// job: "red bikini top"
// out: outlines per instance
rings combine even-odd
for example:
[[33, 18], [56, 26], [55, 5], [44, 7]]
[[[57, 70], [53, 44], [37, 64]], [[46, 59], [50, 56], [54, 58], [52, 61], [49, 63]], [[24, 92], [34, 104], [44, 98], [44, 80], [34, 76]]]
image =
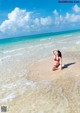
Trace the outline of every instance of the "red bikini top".
[[58, 59], [55, 57], [54, 56], [54, 61], [58, 61], [59, 63], [60, 59], [58, 56]]

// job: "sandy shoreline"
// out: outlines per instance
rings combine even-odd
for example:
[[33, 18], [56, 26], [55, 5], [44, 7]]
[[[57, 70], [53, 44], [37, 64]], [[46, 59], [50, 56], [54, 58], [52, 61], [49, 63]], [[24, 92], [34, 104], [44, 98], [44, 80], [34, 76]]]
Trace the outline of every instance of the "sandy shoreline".
[[63, 68], [65, 69], [61, 70], [52, 71], [53, 63], [53, 56], [47, 58], [41, 59], [35, 62], [30, 68], [31, 72], [29, 76], [28, 75], [28, 79], [32, 80], [33, 81], [49, 80], [53, 80], [60, 77], [71, 76], [79, 75], [80, 73], [80, 67], [79, 69], [80, 65], [80, 53], [78, 52], [67, 52], [63, 54], [63, 58], [62, 63], [63, 61], [62, 65], [65, 67]]
[[[78, 52], [67, 52], [63, 54], [63, 65], [67, 66], [62, 70], [63, 71], [59, 70], [53, 72], [52, 70], [53, 62], [53, 56], [51, 56], [51, 57], [38, 60], [35, 61], [33, 65], [29, 67], [31, 73], [29, 74], [27, 79], [39, 83], [40, 86], [37, 88], [31, 89], [27, 92], [20, 96], [16, 98], [12, 101], [5, 104], [4, 105], [8, 106], [8, 110], [7, 113], [80, 113], [80, 53]], [[51, 83], [47, 84], [46, 84], [43, 82], [40, 81], [48, 81]]]

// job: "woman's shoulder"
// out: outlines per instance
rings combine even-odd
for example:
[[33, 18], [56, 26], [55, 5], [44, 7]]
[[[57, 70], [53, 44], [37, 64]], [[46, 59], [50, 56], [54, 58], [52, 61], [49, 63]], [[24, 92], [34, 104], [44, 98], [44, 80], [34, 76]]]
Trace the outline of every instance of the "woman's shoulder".
[[62, 59], [62, 57], [59, 57], [57, 58]]

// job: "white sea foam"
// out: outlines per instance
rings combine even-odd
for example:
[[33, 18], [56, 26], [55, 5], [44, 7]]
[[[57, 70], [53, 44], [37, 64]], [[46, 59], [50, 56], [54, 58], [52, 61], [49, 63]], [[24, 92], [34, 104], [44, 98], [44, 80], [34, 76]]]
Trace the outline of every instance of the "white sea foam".
[[23, 53], [16, 53], [18, 54], [8, 55], [4, 56], [6, 57], [1, 57], [0, 60], [1, 61], [12, 58], [14, 57], [23, 55]]
[[76, 44], [80, 44], [80, 41], [77, 41]]
[[26, 76], [30, 73], [28, 69], [28, 72], [27, 70], [17, 75], [18, 77], [22, 77]]
[[37, 83], [35, 83], [32, 81], [27, 80], [24, 78], [25, 79], [21, 79], [13, 83], [11, 83], [3, 85], [0, 91], [1, 91], [1, 94], [0, 95], [3, 95], [2, 97], [0, 96], [0, 103], [2, 103], [5, 102], [3, 103], [10, 101], [11, 101], [18, 96], [21, 95], [31, 88], [36, 88], [37, 87]]
[[11, 53], [17, 51], [19, 51], [24, 49], [26, 48], [17, 48], [19, 49], [7, 50], [2, 52], [5, 53]]
[[11, 57], [11, 55], [7, 55], [7, 56], [0, 58], [1, 60], [6, 59]]
[[74, 35], [71, 34], [69, 35], [65, 35], [62, 37], [72, 37]]
[[40, 39], [40, 41], [44, 41], [48, 39], [45, 38], [44, 39]]
[[9, 94], [7, 97], [0, 99], [0, 103], [2, 103], [6, 102], [11, 101], [16, 97], [17, 97], [17, 94], [13, 93]]
[[11, 83], [9, 84], [7, 84], [2, 87], [4, 88], [11, 89], [15, 89], [17, 86], [17, 84]]

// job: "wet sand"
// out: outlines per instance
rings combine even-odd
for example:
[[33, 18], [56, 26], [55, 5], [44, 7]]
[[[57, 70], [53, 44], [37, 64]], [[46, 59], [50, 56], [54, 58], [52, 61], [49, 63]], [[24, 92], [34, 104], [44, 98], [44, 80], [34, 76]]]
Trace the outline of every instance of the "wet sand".
[[30, 73], [29, 74], [27, 78], [29, 80], [33, 81], [38, 84], [37, 87], [29, 89], [27, 92], [20, 96], [16, 98], [12, 101], [5, 104], [2, 104], [8, 106], [8, 110], [7, 113], [80, 113], [80, 52], [65, 52], [67, 53], [63, 53], [63, 64], [65, 68], [62, 70], [60, 70], [52, 71], [53, 61], [53, 56], [47, 58], [34, 61], [33, 65], [29, 66]]
[[52, 71], [53, 63], [53, 56], [49, 57], [50, 58], [41, 59], [35, 62], [32, 66], [33, 67], [30, 67], [31, 72], [33, 72], [29, 75], [28, 79], [35, 81], [47, 80], [51, 80], [51, 81], [55, 79], [58, 79], [64, 77], [62, 78], [69, 77], [74, 77], [80, 74], [80, 53], [78, 52], [65, 52], [67, 53], [63, 53], [63, 57], [62, 61], [63, 69], [61, 70]]

